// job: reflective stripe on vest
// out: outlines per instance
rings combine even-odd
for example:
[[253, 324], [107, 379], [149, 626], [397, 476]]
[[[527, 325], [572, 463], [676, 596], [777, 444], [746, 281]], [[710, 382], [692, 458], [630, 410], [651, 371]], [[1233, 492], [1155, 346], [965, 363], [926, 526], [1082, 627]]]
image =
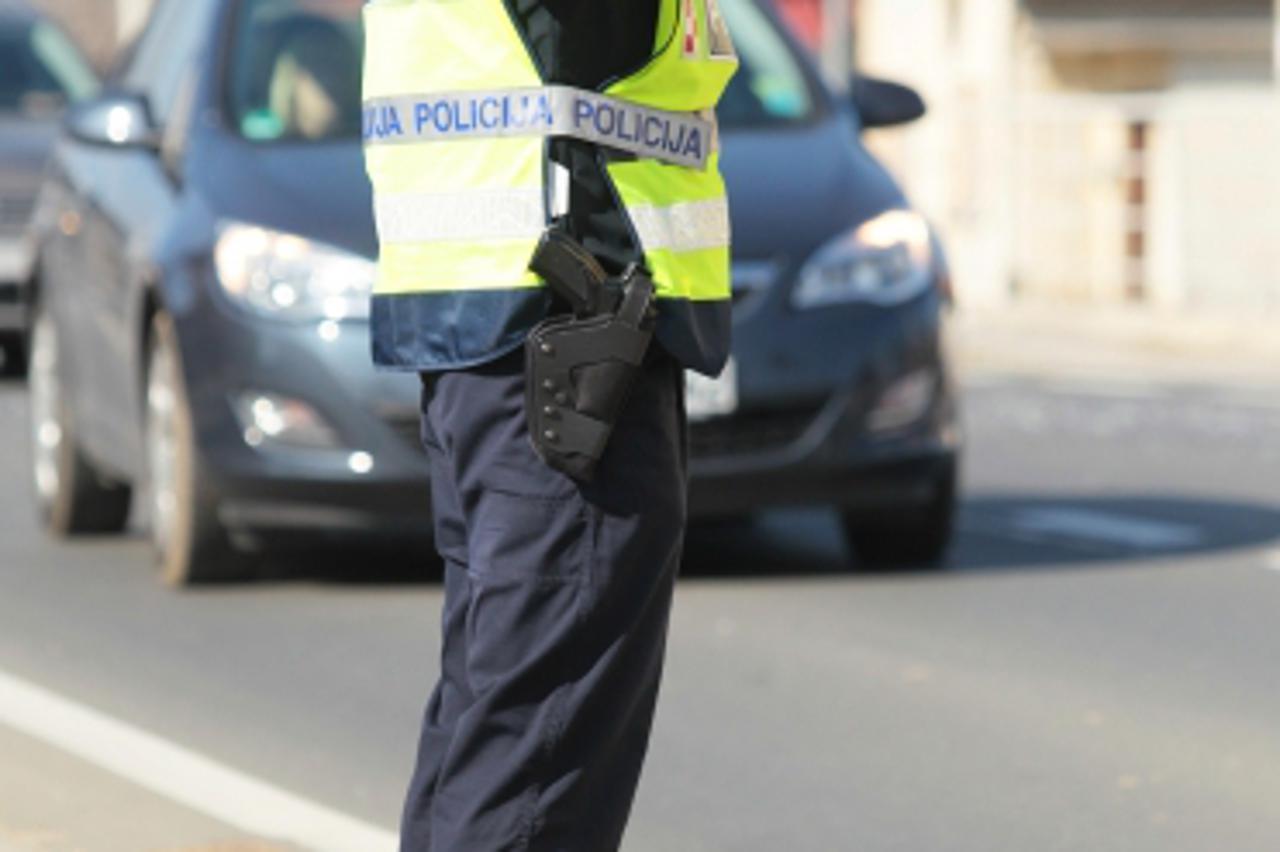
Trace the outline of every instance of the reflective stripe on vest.
[[502, 190], [473, 190], [464, 192], [380, 194], [375, 199], [375, 216], [381, 242], [385, 245], [440, 242], [538, 239], [546, 229], [543, 191], [539, 188]]
[[639, 204], [626, 207], [643, 248], [647, 251], [667, 250], [681, 252], [728, 247], [730, 239], [730, 224], [727, 206], [721, 198], [707, 201], [685, 202], [664, 206]]
[[[445, 242], [538, 239], [546, 228], [542, 192], [536, 189], [514, 189], [464, 192], [389, 194], [378, 195], [374, 203], [379, 235], [384, 245]], [[670, 205], [638, 204], [627, 208], [638, 238], [646, 250], [694, 251], [727, 246], [731, 237], [727, 207], [719, 198]]]
[[715, 118], [658, 109], [567, 86], [457, 92], [367, 99], [363, 111], [363, 135], [366, 146], [529, 136], [568, 136], [641, 156], [691, 168], [703, 169], [716, 142]]

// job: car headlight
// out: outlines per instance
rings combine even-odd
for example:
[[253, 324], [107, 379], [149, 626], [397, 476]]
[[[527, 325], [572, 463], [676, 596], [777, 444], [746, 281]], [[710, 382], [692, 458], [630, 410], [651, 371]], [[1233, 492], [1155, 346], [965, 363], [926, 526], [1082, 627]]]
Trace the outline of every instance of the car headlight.
[[375, 264], [366, 258], [298, 236], [251, 225], [233, 223], [222, 226], [214, 251], [216, 273], [222, 290], [239, 303], [257, 313], [275, 318], [294, 321], [361, 319], [368, 317], [370, 296], [375, 276]]
[[802, 268], [792, 300], [795, 307], [804, 309], [839, 303], [866, 302], [883, 305], [899, 304], [915, 297], [929, 287], [932, 274], [932, 246], [929, 226], [921, 214], [908, 210], [890, 210], [864, 223], [820, 248]]

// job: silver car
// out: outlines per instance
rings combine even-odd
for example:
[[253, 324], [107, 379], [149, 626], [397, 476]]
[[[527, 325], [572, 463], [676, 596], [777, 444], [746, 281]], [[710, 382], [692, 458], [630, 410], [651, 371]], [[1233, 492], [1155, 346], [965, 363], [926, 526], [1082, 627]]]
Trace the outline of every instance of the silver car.
[[33, 270], [33, 250], [28, 232], [42, 170], [57, 131], [59, 119], [65, 104], [91, 96], [99, 87], [94, 72], [69, 39], [23, 0], [0, 0], [0, 346], [3, 350], [3, 370], [7, 373], [21, 372], [25, 363], [25, 342], [29, 323], [28, 292]]

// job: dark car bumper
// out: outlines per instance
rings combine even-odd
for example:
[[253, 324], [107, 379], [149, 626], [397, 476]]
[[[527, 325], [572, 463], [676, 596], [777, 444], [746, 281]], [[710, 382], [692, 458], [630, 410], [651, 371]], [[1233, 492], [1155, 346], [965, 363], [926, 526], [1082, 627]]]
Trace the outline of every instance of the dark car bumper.
[[[177, 316], [187, 382], [205, 481], [217, 498], [220, 519], [233, 534], [285, 535], [302, 532], [342, 536], [358, 533], [419, 536], [429, 535], [429, 484], [426, 460], [416, 433], [420, 387], [417, 376], [375, 372], [370, 361], [367, 325], [361, 322], [293, 324], [258, 318], [220, 301], [216, 309], [201, 307]], [[301, 402], [314, 411], [334, 439], [329, 447], [301, 447], [275, 440], [251, 440], [242, 400], [261, 395]]]
[[692, 424], [690, 512], [694, 515], [740, 514], [773, 505], [828, 505], [845, 512], [919, 507], [928, 503], [957, 466], [962, 446], [957, 402], [944, 345], [944, 307], [935, 295], [929, 294], [911, 303], [889, 308], [848, 306], [813, 312], [795, 312], [775, 303], [774, 310], [756, 312], [735, 328], [735, 351], [742, 380], [742, 408], [732, 416]]
[[[931, 413], [910, 429], [879, 438], [858, 434], [865, 412], [844, 393], [832, 399], [792, 441], [768, 450], [733, 455], [693, 457], [689, 509], [693, 517], [738, 514], [763, 508], [792, 505], [825, 505], [847, 512], [924, 506], [933, 498], [940, 483], [955, 470], [960, 450], [960, 439], [948, 391], [937, 399]], [[700, 443], [699, 433], [707, 427], [694, 425], [693, 445]]]
[[426, 539], [431, 535], [428, 483], [425, 474], [415, 477], [390, 477], [357, 480], [349, 475], [307, 479], [290, 475], [260, 476], [227, 475], [224, 471], [217, 479], [220, 497], [219, 519], [237, 540], [253, 542], [263, 539], [276, 543], [291, 541], [313, 545], [317, 538], [340, 539], [373, 535], [401, 540]]
[[[424, 535], [429, 533], [429, 479], [417, 427], [420, 387], [416, 376], [374, 371], [370, 364], [367, 324], [351, 321], [325, 333], [319, 324], [285, 324], [254, 317], [212, 296], [214, 303], [177, 317], [206, 481], [218, 496], [220, 518], [233, 533], [278, 535], [297, 533]], [[742, 407], [732, 416], [692, 424], [690, 513], [696, 516], [740, 513], [779, 505], [822, 504], [846, 509], [920, 506], [932, 497], [941, 478], [954, 470], [961, 443], [955, 401], [942, 344], [942, 313], [938, 304], [928, 299], [918, 304], [869, 316], [852, 309], [811, 316], [770, 316], [764, 333], [744, 322], [734, 347], [742, 378]], [[318, 413], [336, 437], [336, 446], [320, 450], [250, 443], [236, 400], [259, 392], [302, 401]], [[912, 377], [927, 380], [928, 392], [910, 418], [885, 426], [876, 424], [893, 389]], [[851, 346], [848, 331], [862, 323], [861, 341]], [[355, 454], [367, 455], [368, 469], [352, 467]]]

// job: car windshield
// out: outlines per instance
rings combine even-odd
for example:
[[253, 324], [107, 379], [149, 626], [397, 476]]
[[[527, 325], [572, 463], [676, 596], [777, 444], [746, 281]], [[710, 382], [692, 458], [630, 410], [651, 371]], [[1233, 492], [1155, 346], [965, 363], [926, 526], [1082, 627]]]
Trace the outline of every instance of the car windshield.
[[772, 125], [802, 123], [811, 118], [815, 108], [814, 92], [798, 58], [773, 22], [753, 0], [720, 0], [741, 63], [739, 71], [732, 80], [717, 110], [719, 121], [725, 127]]
[[[360, 15], [363, 0], [242, 0], [230, 71], [229, 90], [233, 122], [245, 138], [261, 141], [316, 141], [357, 138], [360, 131], [360, 77], [362, 54]], [[770, 18], [751, 0], [720, 0], [742, 65], [726, 92], [717, 112], [725, 127], [790, 124], [807, 121], [815, 111], [815, 94], [798, 58]]]
[[360, 82], [362, 59], [361, 9], [364, 0], [242, 0], [230, 70], [229, 91], [233, 121], [245, 138], [261, 141], [288, 140], [311, 141], [357, 138], [360, 131]]
[[69, 102], [76, 102], [91, 96], [97, 88], [97, 80], [93, 72], [77, 50], [59, 30], [44, 22], [7, 22], [0, 18], [0, 112], [38, 113], [60, 108]]

